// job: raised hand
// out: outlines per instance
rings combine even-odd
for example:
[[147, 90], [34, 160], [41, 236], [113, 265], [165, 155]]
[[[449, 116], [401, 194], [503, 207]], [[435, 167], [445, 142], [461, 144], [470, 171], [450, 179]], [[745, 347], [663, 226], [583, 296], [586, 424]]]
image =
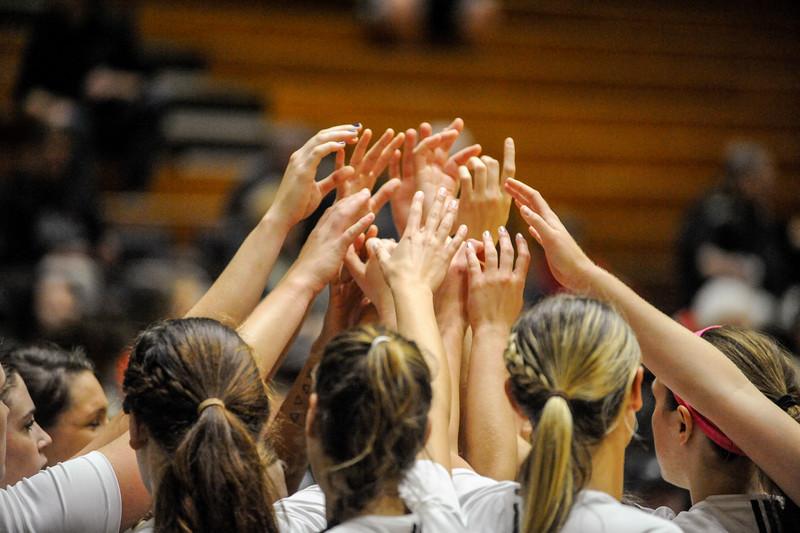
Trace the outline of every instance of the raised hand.
[[392, 199], [392, 212], [396, 228], [401, 235], [404, 231], [409, 209], [414, 192], [419, 190], [425, 193], [427, 200], [423, 212], [428, 210], [436, 192], [441, 187], [447, 189], [452, 197], [456, 195], [459, 180], [458, 167], [464, 164], [472, 157], [479, 155], [481, 150], [480, 145], [472, 145], [450, 156], [449, 152], [464, 127], [463, 119], [457, 118], [441, 132], [433, 136], [430, 124], [426, 123], [421, 124], [418, 132], [412, 129], [406, 130], [404, 150], [402, 156], [396, 151], [389, 168], [390, 177], [400, 179], [402, 183]]
[[544, 249], [549, 268], [558, 282], [571, 291], [586, 292], [589, 274], [596, 266], [585, 254], [538, 191], [516, 179], [508, 179], [505, 184], [506, 191], [513, 197], [522, 217], [529, 226], [529, 232]]
[[298, 257], [286, 277], [301, 280], [309, 289], [318, 292], [337, 275], [347, 250], [360, 235], [367, 230], [376, 216], [370, 212], [362, 216], [370, 199], [369, 189], [364, 189], [359, 192], [335, 204], [327, 209], [307, 239]]
[[433, 203], [423, 226], [422, 219], [424, 196], [423, 192], [417, 192], [413, 199], [406, 227], [400, 242], [392, 253], [381, 243], [373, 239], [369, 244], [374, 250], [378, 258], [383, 274], [393, 291], [401, 287], [413, 286], [428, 289], [431, 293], [437, 289], [442, 282], [452, 259], [466, 236], [467, 228], [462, 225], [451, 240], [449, 235], [455, 220], [458, 202], [452, 199], [445, 204], [448, 194], [446, 188], [440, 188]]
[[[511, 202], [511, 197], [503, 186], [506, 180], [515, 176], [515, 149], [513, 139], [507, 138], [505, 142], [502, 170], [497, 160], [487, 156], [470, 158], [466, 166], [459, 166], [460, 190], [460, 200], [458, 218], [459, 223], [467, 225], [469, 229], [469, 238], [480, 239], [484, 231], [491, 231], [495, 243], [498, 237], [497, 228], [507, 223]], [[470, 175], [468, 167], [472, 169], [474, 175]]]
[[[356, 145], [350, 159], [349, 164], [354, 170], [353, 178], [338, 181], [337, 187], [337, 199], [346, 197], [363, 188], [373, 189], [378, 178], [390, 163], [399, 147], [403, 144], [405, 136], [402, 132], [395, 136], [394, 130], [389, 129], [367, 150], [372, 137], [371, 129], [365, 129]], [[400, 179], [392, 178], [382, 185], [371, 200], [369, 207], [371, 211], [377, 213], [396, 192], [401, 184]], [[337, 152], [336, 163], [336, 169], [345, 169], [345, 154], [343, 149]]]
[[498, 328], [507, 334], [521, 311], [523, 303], [523, 292], [530, 260], [530, 253], [526, 242], [522, 235], [516, 234], [517, 255], [516, 266], [514, 262], [514, 251], [508, 231], [502, 226], [498, 229], [500, 249], [499, 256], [490, 233], [486, 231], [483, 235], [483, 245], [485, 260], [482, 268], [475, 249], [471, 242], [467, 242], [468, 282], [468, 318], [474, 333], [485, 327]]
[[[378, 260], [375, 254], [374, 245], [367, 248], [367, 260], [362, 259], [354, 245], [349, 248], [345, 257], [345, 266], [366, 297], [375, 307], [382, 323], [390, 327], [396, 327], [396, 322], [393, 297], [380, 268]], [[380, 243], [391, 253], [398, 244], [392, 239], [379, 239]], [[376, 237], [372, 234], [371, 238]]]
[[355, 171], [351, 166], [342, 166], [320, 181], [315, 180], [317, 170], [322, 158], [329, 154], [343, 149], [347, 144], [357, 142], [360, 126], [350, 125], [340, 125], [320, 131], [300, 148], [292, 154], [270, 211], [291, 226], [309, 216], [320, 204], [323, 198], [338, 185], [354, 177]]

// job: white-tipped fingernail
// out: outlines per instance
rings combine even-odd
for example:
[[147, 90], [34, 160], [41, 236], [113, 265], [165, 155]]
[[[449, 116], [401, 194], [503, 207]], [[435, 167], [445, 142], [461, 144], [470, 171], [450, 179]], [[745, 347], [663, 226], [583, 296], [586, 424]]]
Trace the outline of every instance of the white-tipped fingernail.
[[454, 199], [449, 202], [449, 208], [453, 210], [457, 209], [458, 205], [458, 201]]
[[487, 238], [491, 238], [491, 233], [487, 230], [486, 229], [483, 233], [483, 237], [489, 239]]
[[438, 194], [441, 198], [442, 197], [446, 196], [447, 192], [445, 188], [443, 187], [441, 187], [440, 189], [439, 187]]
[[500, 234], [507, 235], [507, 231], [505, 227], [501, 225], [502, 226], [499, 226], [498, 230]]
[[522, 234], [521, 233], [517, 233], [516, 235], [516, 239], [519, 240], [523, 240], [524, 238]]
[[464, 235], [467, 233], [468, 229], [469, 228], [465, 225], [463, 224], [459, 226], [458, 232], [463, 235]]

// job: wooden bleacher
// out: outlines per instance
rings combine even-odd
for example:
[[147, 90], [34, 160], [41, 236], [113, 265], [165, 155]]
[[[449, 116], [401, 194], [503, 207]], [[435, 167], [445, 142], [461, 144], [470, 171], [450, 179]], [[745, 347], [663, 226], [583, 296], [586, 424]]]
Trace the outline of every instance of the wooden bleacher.
[[[331, 1], [318, 8], [294, 7], [288, 2], [144, 0], [139, 24], [145, 37], [173, 41], [205, 53], [215, 77], [245, 85], [270, 97], [274, 120], [304, 121], [319, 127], [358, 120], [373, 128], [407, 128], [426, 120], [461, 117], [488, 154], [499, 155], [504, 136], [513, 135], [518, 145], [518, 175], [539, 187], [560, 211], [581, 217], [589, 251], [626, 276], [660, 304], [670, 308], [674, 286], [673, 245], [681, 213], [713, 181], [725, 142], [739, 137], [762, 141], [776, 154], [781, 174], [781, 210], [800, 209], [800, 18], [787, 2], [776, 11], [718, 3], [610, 1], [604, 3], [508, 0], [506, 17], [484, 43], [463, 49], [435, 50], [404, 46], [386, 49], [367, 42], [348, 8], [337, 10]], [[156, 182], [153, 204], [162, 205], [185, 187], [196, 195], [188, 221], [171, 220], [180, 227], [213, 220], [230, 179], [196, 181], [168, 168]]]

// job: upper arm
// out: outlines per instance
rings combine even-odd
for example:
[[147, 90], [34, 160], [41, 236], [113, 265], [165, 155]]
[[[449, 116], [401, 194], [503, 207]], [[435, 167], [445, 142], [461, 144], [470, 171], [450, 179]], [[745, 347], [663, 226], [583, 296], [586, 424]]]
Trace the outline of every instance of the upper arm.
[[121, 499], [121, 532], [136, 524], [147, 512], [151, 506], [152, 498], [142, 481], [135, 453], [128, 443], [130, 434], [126, 433], [99, 450], [108, 460], [111, 464], [118, 482]]

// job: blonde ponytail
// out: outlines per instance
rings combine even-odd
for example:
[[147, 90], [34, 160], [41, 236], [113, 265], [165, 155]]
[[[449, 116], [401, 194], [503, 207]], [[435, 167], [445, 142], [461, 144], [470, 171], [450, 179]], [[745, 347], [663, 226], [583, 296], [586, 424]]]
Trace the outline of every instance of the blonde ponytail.
[[522, 529], [527, 532], [538, 531], [555, 531], [564, 523], [571, 507], [574, 494], [574, 485], [572, 447], [573, 437], [573, 418], [566, 399], [553, 394], [546, 402], [533, 435], [533, 447], [537, 452], [530, 455], [527, 461], [525, 509], [536, 510], [536, 512], [526, 512]]
[[592, 299], [566, 295], [559, 295], [544, 300], [522, 315], [515, 326], [505, 357], [510, 377], [510, 388], [516, 402], [529, 418], [533, 426], [533, 443], [522, 478], [525, 497], [525, 513], [522, 523], [524, 533], [548, 533], [560, 530], [569, 516], [576, 494], [584, 488], [591, 475], [591, 449], [614, 428], [639, 366], [640, 349], [632, 331], [622, 318], [607, 305]]

